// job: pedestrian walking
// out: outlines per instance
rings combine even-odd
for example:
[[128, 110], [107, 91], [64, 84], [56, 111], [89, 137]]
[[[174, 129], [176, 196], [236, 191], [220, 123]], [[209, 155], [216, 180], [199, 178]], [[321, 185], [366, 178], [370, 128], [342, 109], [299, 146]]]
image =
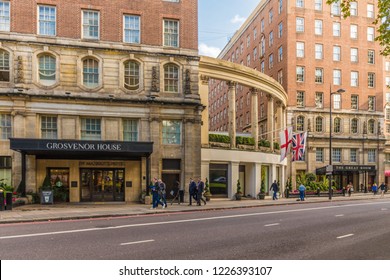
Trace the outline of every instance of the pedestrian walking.
[[203, 194], [205, 186], [204, 182], [202, 181], [200, 177], [198, 178], [197, 187], [197, 206], [201, 206], [201, 201], [205, 202], [204, 203], [204, 205], [206, 205], [206, 201], [203, 197]]
[[299, 190], [300, 200], [303, 201], [305, 200], [305, 194], [306, 188], [301, 182], [301, 184], [298, 189]]
[[164, 205], [163, 204], [163, 209], [167, 207], [166, 196], [166, 184], [160, 179], [158, 179], [158, 183], [159, 189], [158, 187], [160, 199]]
[[378, 191], [378, 187], [376, 183], [374, 182], [372, 186], [372, 191], [374, 195], [376, 195]]
[[181, 185], [179, 181], [176, 181], [173, 189], [171, 192], [171, 194], [173, 197], [172, 201], [171, 202], [171, 206], [175, 200], [178, 200], [178, 204], [180, 205], [181, 201], [180, 195]]
[[277, 200], [278, 198], [277, 199], [277, 194], [279, 191], [279, 187], [276, 180], [274, 180], [274, 182], [272, 184], [270, 189], [273, 191], [273, 200]]
[[379, 188], [380, 188], [381, 196], [381, 198], [384, 198], [385, 190], [386, 190], [386, 186], [384, 182], [382, 182], [382, 183]]
[[352, 182], [349, 182], [348, 186], [347, 184], [347, 190], [349, 198], [354, 190], [354, 188]]
[[154, 178], [154, 185], [153, 183], [150, 187], [150, 190], [152, 194], [152, 205], [151, 209], [155, 209], [159, 206], [157, 205], [160, 204], [163, 206], [164, 209], [164, 204], [160, 201], [159, 196], [159, 183], [157, 179], [158, 178]]
[[189, 204], [187, 205], [191, 206], [192, 204], [192, 200], [193, 198], [196, 202], [197, 200], [196, 194], [197, 190], [196, 191], [197, 187], [195, 181], [191, 178], [190, 177], [189, 190]]

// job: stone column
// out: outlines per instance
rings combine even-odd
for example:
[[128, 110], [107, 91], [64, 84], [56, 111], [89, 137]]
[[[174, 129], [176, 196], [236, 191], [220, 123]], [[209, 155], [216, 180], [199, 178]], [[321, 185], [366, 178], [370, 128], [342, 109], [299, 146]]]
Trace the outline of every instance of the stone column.
[[231, 198], [236, 193], [237, 189], [237, 182], [239, 178], [239, 162], [230, 162], [228, 173], [228, 197]]
[[255, 142], [255, 150], [258, 150], [259, 130], [258, 127], [258, 114], [259, 116], [258, 109], [258, 90], [254, 88], [251, 88], [251, 128], [252, 137], [254, 138]]
[[202, 147], [204, 146], [208, 146], [209, 144], [209, 98], [208, 100], [209, 94], [209, 77], [201, 75], [200, 79], [201, 81], [199, 87], [199, 93], [202, 105], [205, 106], [204, 110], [203, 110], [201, 115], [202, 119], [201, 134], [201, 143]]
[[267, 106], [268, 111], [267, 120], [267, 127], [268, 129], [267, 134], [267, 138], [270, 143], [271, 150], [274, 151], [273, 143], [274, 141], [275, 124], [274, 117], [274, 97], [269, 94], [267, 94], [267, 98], [268, 102]]
[[230, 148], [235, 149], [236, 147], [236, 82], [230, 81], [231, 82], [228, 82], [229, 91], [228, 89], [229, 107], [229, 112], [228, 110], [229, 118], [229, 130], [230, 144]]

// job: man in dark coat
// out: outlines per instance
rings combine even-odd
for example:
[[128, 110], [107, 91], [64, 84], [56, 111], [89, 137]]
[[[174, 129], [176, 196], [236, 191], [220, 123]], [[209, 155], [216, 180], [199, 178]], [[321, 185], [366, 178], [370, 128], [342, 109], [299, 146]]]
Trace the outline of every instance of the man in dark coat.
[[197, 187], [195, 181], [191, 178], [190, 177], [189, 190], [189, 205], [192, 205], [192, 200], [193, 198], [196, 202], [197, 200]]
[[278, 191], [279, 193], [279, 188], [277, 183], [276, 180], [275, 180], [273, 184], [272, 184], [270, 189], [273, 191], [273, 200], [277, 200], [278, 199], [277, 196]]
[[204, 182], [202, 181], [200, 177], [198, 178], [197, 191], [197, 205], [200, 206], [201, 206], [201, 201], [205, 202], [204, 203], [204, 205], [206, 205], [206, 201], [203, 197], [203, 194], [205, 186]]

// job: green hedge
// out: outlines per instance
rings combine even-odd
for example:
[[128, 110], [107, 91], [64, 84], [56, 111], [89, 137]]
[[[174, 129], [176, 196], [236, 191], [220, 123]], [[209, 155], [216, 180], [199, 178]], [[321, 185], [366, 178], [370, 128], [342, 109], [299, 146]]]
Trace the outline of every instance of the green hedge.
[[209, 141], [212, 142], [226, 143], [230, 143], [230, 137], [225, 135], [213, 134], [209, 134]]
[[254, 140], [252, 137], [247, 137], [237, 136], [236, 139], [236, 144], [250, 145], [254, 146], [255, 141]]
[[269, 141], [264, 139], [262, 139], [258, 142], [258, 146], [265, 147], [271, 147], [271, 145]]

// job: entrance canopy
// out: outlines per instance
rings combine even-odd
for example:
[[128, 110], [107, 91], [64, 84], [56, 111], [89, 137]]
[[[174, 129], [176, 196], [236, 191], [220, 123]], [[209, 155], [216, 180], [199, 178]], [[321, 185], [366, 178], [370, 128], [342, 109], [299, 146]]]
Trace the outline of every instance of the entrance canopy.
[[10, 138], [10, 149], [29, 155], [36, 155], [37, 158], [42, 159], [112, 159], [124, 159], [145, 157], [149, 157], [153, 150], [153, 142], [135, 142], [113, 141], [74, 140], [41, 139], [15, 138]]

